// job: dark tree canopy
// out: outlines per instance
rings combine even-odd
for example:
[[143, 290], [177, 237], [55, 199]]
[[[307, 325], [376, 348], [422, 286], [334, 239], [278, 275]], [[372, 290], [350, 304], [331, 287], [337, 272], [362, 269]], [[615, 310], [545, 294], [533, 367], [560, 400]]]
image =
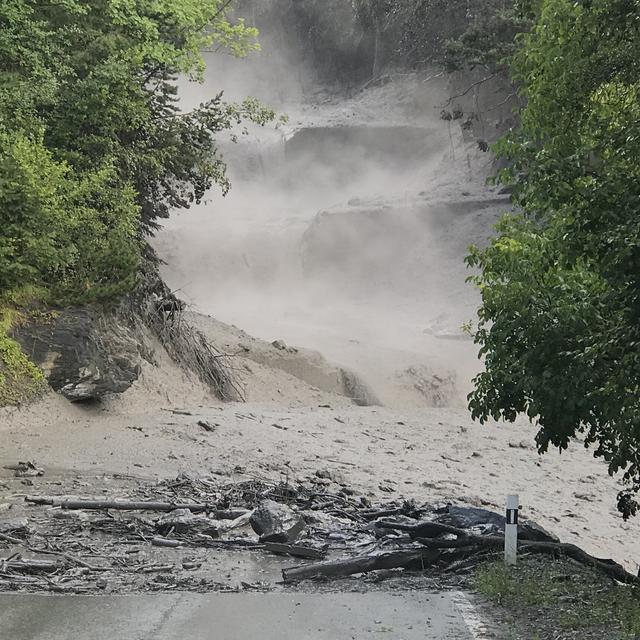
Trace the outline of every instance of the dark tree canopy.
[[629, 488], [619, 494], [618, 507], [625, 517], [635, 514], [639, 506], [635, 498], [640, 485], [640, 0], [544, 0], [539, 3], [534, 30], [522, 39], [514, 58], [513, 72], [527, 106], [521, 112], [522, 127], [502, 140], [496, 149], [511, 165], [500, 177], [515, 186], [515, 201], [521, 212], [502, 219], [497, 236], [486, 249], [473, 249], [468, 262], [480, 272], [474, 279], [483, 294], [476, 339], [487, 369], [477, 377], [469, 405], [476, 419], [513, 419], [523, 413], [538, 426], [537, 443], [542, 453], [551, 446], [565, 448], [578, 436], [608, 463], [611, 474], [621, 471]]
[[224, 162], [217, 152], [215, 136], [248, 118], [262, 123], [274, 116], [251, 99], [240, 105], [226, 104], [219, 95], [189, 114], [180, 113], [176, 93], [176, 77], [181, 74], [199, 78], [203, 68], [201, 48], [216, 45], [240, 56], [255, 47], [256, 31], [227, 19], [227, 2], [220, 0], [58, 0], [54, 2], [7, 0], [0, 3], [0, 282], [0, 296], [26, 286], [44, 287], [57, 302], [69, 299], [107, 299], [132, 287], [143, 233], [150, 230], [173, 208], [187, 207], [200, 199], [214, 183], [228, 189]]

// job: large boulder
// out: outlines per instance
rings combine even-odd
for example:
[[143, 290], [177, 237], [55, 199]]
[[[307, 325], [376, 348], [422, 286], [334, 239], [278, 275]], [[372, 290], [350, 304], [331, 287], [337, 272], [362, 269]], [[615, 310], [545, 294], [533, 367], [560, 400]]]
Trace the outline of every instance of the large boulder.
[[141, 340], [133, 328], [119, 319], [115, 313], [102, 311], [99, 307], [72, 307], [33, 315], [29, 321], [21, 324], [14, 330], [13, 335], [30, 359], [42, 369], [51, 387], [73, 402], [96, 400], [107, 394], [124, 392], [139, 377], [144, 351]]
[[[464, 529], [478, 529], [483, 533], [491, 535], [499, 535], [504, 533], [506, 519], [504, 515], [482, 508], [448, 505], [435, 521]], [[533, 541], [558, 542], [558, 538], [534, 522], [526, 520], [520, 520], [518, 527], [518, 535], [521, 540]]]
[[304, 529], [305, 525], [303, 518], [286, 505], [270, 500], [265, 500], [254, 510], [249, 521], [252, 528], [260, 537], [260, 542], [270, 542], [293, 543]]

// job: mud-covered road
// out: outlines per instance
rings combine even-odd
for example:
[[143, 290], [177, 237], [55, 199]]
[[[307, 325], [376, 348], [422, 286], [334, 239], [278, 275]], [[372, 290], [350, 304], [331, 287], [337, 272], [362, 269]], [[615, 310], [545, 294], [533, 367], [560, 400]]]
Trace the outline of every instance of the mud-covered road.
[[[33, 486], [12, 486], [12, 492], [43, 493], [62, 476], [77, 475], [81, 484], [74, 491], [93, 496], [105, 490], [103, 475], [116, 473], [149, 479], [174, 477], [182, 472], [200, 474], [215, 473], [233, 480], [260, 478], [275, 480], [285, 477], [305, 482], [316, 477], [316, 471], [329, 470], [333, 479], [323, 481], [338, 490], [342, 483], [365, 495], [380, 498], [410, 498], [433, 502], [445, 500], [502, 511], [506, 494], [519, 493], [524, 516], [538, 522], [566, 542], [574, 542], [596, 556], [614, 558], [635, 573], [640, 524], [636, 519], [625, 524], [615, 509], [616, 482], [607, 475], [606, 468], [577, 443], [566, 452], [538, 456], [531, 442], [531, 427], [526, 423], [507, 425], [473, 423], [464, 409], [422, 409], [402, 412], [378, 407], [354, 407], [344, 398], [320, 393], [312, 406], [313, 395], [305, 398], [306, 406], [240, 404], [222, 405], [170, 405], [161, 398], [136, 409], [70, 407], [62, 398], [50, 397], [34, 408], [0, 415], [0, 467], [21, 460], [33, 460], [45, 469], [44, 477], [29, 479]], [[197, 422], [205, 420], [215, 429], [208, 433]], [[0, 503], [9, 501], [10, 493], [5, 487]]]

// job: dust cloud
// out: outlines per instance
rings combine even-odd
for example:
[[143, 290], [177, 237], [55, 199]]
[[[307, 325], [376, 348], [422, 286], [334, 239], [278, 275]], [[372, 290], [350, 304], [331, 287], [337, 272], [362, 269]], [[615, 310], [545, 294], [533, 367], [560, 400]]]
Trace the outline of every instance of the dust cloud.
[[186, 109], [223, 90], [228, 101], [253, 95], [288, 116], [288, 123], [262, 128], [253, 127], [235, 144], [219, 141], [229, 166], [232, 190], [224, 199], [215, 189], [201, 205], [173, 215], [154, 242], [166, 265], [163, 273], [170, 286], [197, 309], [262, 338], [318, 350], [329, 360], [358, 372], [373, 388], [386, 405], [414, 403], [416, 391], [457, 380], [456, 393], [447, 402], [459, 405], [478, 366], [475, 346], [462, 334], [461, 325], [473, 318], [478, 298], [466, 279], [463, 260], [468, 244], [484, 241], [497, 214], [497, 204], [483, 182], [477, 154], [458, 129], [438, 118], [447, 87], [405, 76], [341, 99], [309, 80], [309, 71], [278, 43], [265, 42], [260, 53], [241, 61], [209, 54], [205, 84], [182, 83], [182, 99]]

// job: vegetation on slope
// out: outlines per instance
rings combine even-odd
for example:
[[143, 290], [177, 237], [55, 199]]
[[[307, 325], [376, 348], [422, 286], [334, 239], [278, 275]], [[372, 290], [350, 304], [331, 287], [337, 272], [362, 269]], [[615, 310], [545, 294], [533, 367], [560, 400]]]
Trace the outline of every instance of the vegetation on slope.
[[494, 68], [501, 65], [506, 56], [513, 52], [515, 35], [528, 29], [532, 20], [527, 0], [322, 0], [239, 0], [240, 11], [265, 28], [286, 26], [286, 36], [291, 44], [299, 48], [302, 56], [321, 81], [337, 82], [349, 86], [361, 84], [379, 76], [386, 67], [421, 68], [442, 64], [449, 70], [479, 67]]
[[262, 123], [274, 115], [250, 99], [242, 105], [226, 104], [218, 95], [191, 113], [181, 113], [177, 101], [176, 75], [199, 77], [204, 67], [200, 49], [211, 46], [226, 47], [239, 56], [255, 47], [256, 30], [226, 20], [223, 0], [148, 0], [143, 2], [107, 0], [65, 0], [54, 3], [35, 3], [28, 0], [9, 0], [0, 6], [0, 163], [2, 230], [0, 237], [0, 292], [28, 285], [45, 286], [56, 299], [108, 299], [132, 287], [143, 231], [150, 229], [173, 208], [186, 207], [199, 200], [214, 182], [228, 189], [225, 166], [216, 149], [215, 135], [248, 117]]
[[483, 294], [476, 337], [487, 369], [476, 378], [470, 404], [474, 417], [513, 420], [522, 413], [538, 426], [537, 441], [541, 453], [551, 446], [566, 448], [572, 439], [580, 438], [608, 463], [611, 474], [621, 471], [629, 487], [618, 495], [618, 508], [626, 518], [639, 510], [635, 495], [640, 489], [640, 118], [640, 0], [544, 0], [537, 4], [535, 28], [522, 39], [513, 60], [513, 73], [523, 99], [522, 126], [498, 143], [497, 152], [508, 160], [510, 168], [501, 173], [501, 180], [515, 186], [515, 200], [522, 212], [502, 219], [497, 236], [487, 249], [473, 249], [468, 264], [480, 270], [475, 280]]
[[23, 317], [18, 309], [26, 304], [41, 293], [26, 287], [17, 294], [5, 295], [0, 298], [0, 406], [18, 404], [31, 398], [42, 390], [44, 383], [44, 377], [42, 373], [29, 359], [23, 352], [19, 344], [8, 335], [12, 329], [22, 321]]
[[[227, 18], [228, 3], [221, 0], [67, 0], [43, 3], [26, 0], [7, 0], [0, 4], [0, 297], [8, 301], [14, 291], [37, 287], [43, 297], [55, 303], [108, 301], [130, 290], [135, 282], [145, 235], [172, 209], [190, 207], [214, 184], [229, 189], [224, 163], [216, 148], [216, 135], [247, 119], [264, 124], [274, 114], [253, 100], [228, 105], [219, 94], [189, 113], [179, 111], [176, 82], [178, 75], [200, 79], [204, 65], [200, 50], [208, 47], [225, 48], [240, 57], [256, 47], [256, 30]], [[7, 338], [11, 304], [4, 303], [0, 361], [7, 372], [17, 368], [15, 344]]]

